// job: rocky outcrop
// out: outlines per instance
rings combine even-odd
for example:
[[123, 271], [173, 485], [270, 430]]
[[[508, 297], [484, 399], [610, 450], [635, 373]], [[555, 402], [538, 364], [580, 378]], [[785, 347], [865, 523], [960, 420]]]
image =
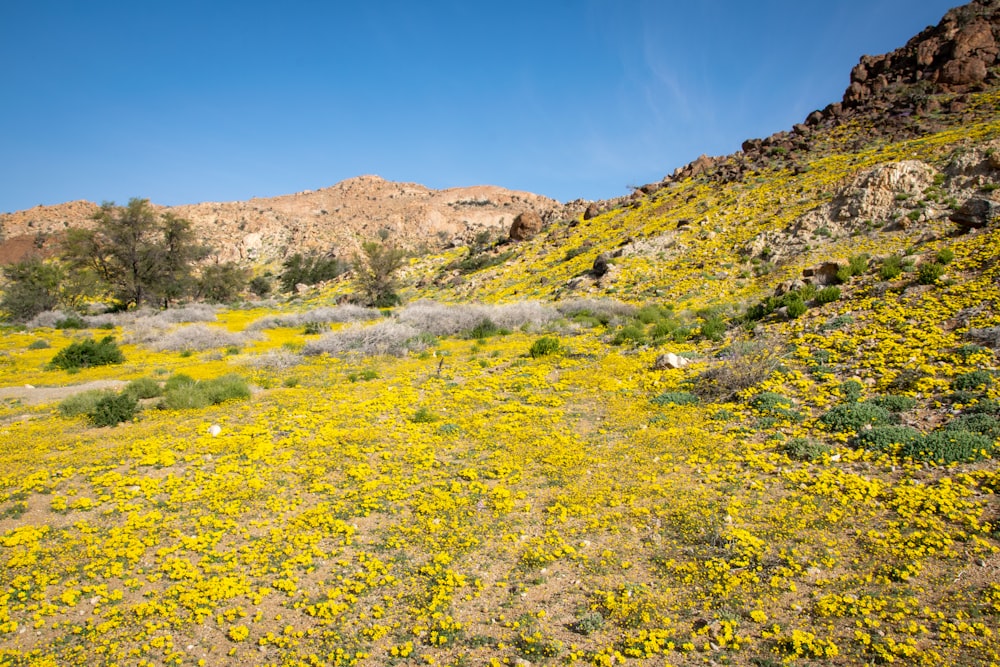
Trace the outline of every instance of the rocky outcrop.
[[982, 228], [1000, 219], [1000, 203], [982, 197], [974, 197], [967, 200], [950, 216], [950, 220], [956, 223], [960, 233], [965, 234], [974, 229]]

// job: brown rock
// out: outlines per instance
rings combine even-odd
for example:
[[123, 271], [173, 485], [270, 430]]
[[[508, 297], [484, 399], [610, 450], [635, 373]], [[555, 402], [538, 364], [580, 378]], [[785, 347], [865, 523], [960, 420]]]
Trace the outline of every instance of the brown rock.
[[949, 216], [950, 220], [956, 223], [960, 233], [964, 234], [972, 230], [984, 227], [1000, 218], [1000, 204], [991, 200], [982, 198], [971, 198], [963, 203], [961, 207]]
[[836, 276], [839, 266], [836, 262], [824, 262], [816, 266], [804, 269], [802, 273], [809, 283], [815, 285], [830, 285], [836, 283]]
[[971, 58], [964, 60], [953, 60], [945, 64], [939, 72], [938, 82], [943, 84], [954, 86], [965, 86], [985, 80], [988, 72], [986, 64], [980, 58]]
[[596, 217], [600, 214], [600, 210], [596, 202], [591, 202], [584, 211], [583, 216], [583, 220], [589, 220]]
[[524, 241], [533, 237], [542, 230], [542, 221], [539, 215], [531, 210], [520, 214], [514, 219], [509, 232], [509, 238], [513, 241]]

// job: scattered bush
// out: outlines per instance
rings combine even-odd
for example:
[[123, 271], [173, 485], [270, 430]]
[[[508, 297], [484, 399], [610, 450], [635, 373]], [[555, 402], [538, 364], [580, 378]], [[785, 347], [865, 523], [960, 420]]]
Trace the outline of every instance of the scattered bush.
[[891, 280], [897, 278], [903, 272], [903, 265], [902, 258], [898, 256], [891, 256], [882, 260], [879, 272], [880, 279], [885, 280]]
[[854, 379], [849, 379], [840, 384], [838, 388], [845, 402], [850, 403], [857, 403], [861, 398], [863, 390], [863, 386], [862, 383]]
[[962, 462], [970, 462], [989, 457], [993, 451], [993, 442], [987, 437], [982, 434], [959, 430], [946, 430], [936, 431], [926, 435], [921, 441], [904, 446], [901, 451], [903, 455], [919, 460], [924, 460], [944, 464]]
[[138, 404], [136, 399], [128, 394], [124, 393], [104, 396], [97, 401], [92, 411], [88, 413], [88, 418], [94, 426], [103, 427], [114, 426], [121, 423], [133, 420], [138, 409]]
[[943, 275], [945, 271], [944, 266], [935, 262], [925, 262], [918, 267], [917, 283], [924, 285], [931, 285], [936, 283]]
[[797, 422], [803, 420], [803, 415], [794, 409], [794, 405], [791, 399], [789, 399], [777, 393], [768, 391], [759, 393], [752, 398], [749, 403], [754, 409], [763, 414], [769, 416], [782, 418]]
[[307, 321], [303, 329], [303, 335], [318, 335], [324, 331], [328, 327], [324, 327], [320, 322], [314, 321]]
[[431, 423], [440, 420], [439, 416], [426, 407], [421, 407], [411, 416], [410, 421], [414, 423]]
[[50, 348], [51, 346], [47, 340], [41, 339], [36, 339], [29, 344], [27, 349], [31, 350], [46, 349]]
[[466, 337], [471, 339], [482, 340], [492, 336], [509, 334], [510, 330], [500, 327], [489, 318], [483, 318], [479, 323], [467, 332]]
[[819, 290], [814, 297], [817, 303], [821, 305], [833, 302], [839, 300], [841, 293], [840, 287], [834, 286], [828, 286]]
[[74, 313], [60, 319], [55, 322], [55, 328], [64, 330], [71, 329], [76, 330], [86, 328], [87, 324], [80, 316]]
[[842, 432], [859, 431], [867, 426], [889, 425], [893, 420], [892, 414], [884, 408], [868, 402], [861, 403], [849, 403], [836, 406], [822, 416], [819, 421], [831, 431]]
[[168, 379], [164, 387], [164, 397], [160, 407], [173, 410], [190, 409], [198, 409], [232, 400], [240, 400], [249, 398], [251, 394], [249, 386], [243, 378], [234, 374], [230, 374], [210, 380], [196, 381], [184, 374], [175, 374]]
[[581, 635], [588, 636], [603, 629], [605, 619], [599, 611], [590, 610], [577, 616], [576, 620], [570, 625], [571, 631]]
[[673, 392], [664, 392], [653, 398], [651, 402], [657, 405], [663, 406], [668, 405], [684, 405], [695, 404], [699, 402], [699, 398], [694, 394], [684, 391], [675, 391]]
[[916, 400], [910, 397], [897, 395], [884, 395], [869, 399], [867, 402], [883, 408], [893, 413], [898, 413], [913, 409], [916, 405]]
[[788, 440], [782, 446], [782, 451], [792, 459], [807, 461], [812, 461], [817, 460], [830, 451], [830, 447], [825, 443], [810, 438], [796, 437]]
[[364, 356], [386, 355], [403, 356], [411, 352], [419, 352], [429, 347], [433, 340], [414, 327], [394, 320], [383, 320], [372, 325], [354, 324], [340, 330], [324, 334], [320, 338], [307, 342], [301, 352], [308, 357], [323, 354], [335, 355], [352, 354]]
[[721, 341], [726, 333], [727, 327], [726, 319], [720, 313], [709, 313], [701, 320], [699, 331], [702, 337], [714, 341]]
[[614, 345], [619, 346], [627, 344], [636, 345], [640, 345], [644, 343], [646, 339], [646, 333], [644, 328], [637, 324], [629, 324], [622, 327], [616, 331], [610, 342]]
[[704, 400], [710, 401], [727, 400], [733, 398], [737, 393], [751, 388], [766, 379], [781, 366], [782, 358], [778, 342], [770, 338], [758, 338], [756, 339], [737, 341], [724, 350], [720, 357], [720, 363], [704, 371], [696, 380], [694, 392]]
[[220, 327], [212, 327], [202, 324], [193, 324], [175, 330], [152, 342], [151, 347], [158, 351], [197, 351], [243, 345], [257, 338], [257, 334], [249, 334], [242, 332], [232, 332]]
[[246, 328], [249, 331], [278, 328], [293, 328], [329, 324], [376, 320], [382, 318], [382, 313], [377, 309], [350, 304], [346, 304], [333, 307], [321, 307], [301, 313], [281, 316], [272, 315], [263, 317], [249, 324]]
[[988, 371], [984, 370], [976, 370], [956, 376], [953, 380], [951, 384], [952, 389], [961, 391], [964, 390], [973, 390], [985, 388], [991, 386], [993, 382], [992, 374]]
[[114, 391], [102, 389], [95, 389], [81, 392], [68, 397], [58, 404], [57, 409], [60, 415], [67, 418], [82, 415], [87, 415], [93, 412], [99, 401], [106, 397], [115, 395]]
[[543, 337], [534, 341], [529, 352], [532, 359], [557, 353], [560, 348], [559, 340], [553, 337]]
[[159, 382], [152, 378], [144, 377], [131, 382], [124, 388], [123, 393], [137, 400], [157, 397], [162, 395], [164, 391]]
[[883, 425], [861, 430], [851, 439], [851, 444], [856, 448], [879, 452], [891, 452], [898, 446], [911, 446], [922, 441], [923, 435], [917, 430], [907, 426], [895, 425]]
[[596, 299], [582, 298], [556, 303], [557, 310], [566, 317], [575, 318], [579, 316], [593, 317], [605, 325], [615, 320], [635, 317], [638, 312], [635, 306], [610, 299]]
[[970, 344], [964, 344], [956, 349], [956, 354], [961, 358], [963, 362], [968, 362], [973, 356], [987, 352], [987, 348], [986, 348], [977, 344], [968, 343]]
[[954, 257], [954, 253], [951, 249], [947, 248], [942, 248], [936, 255], [936, 262], [942, 265], [946, 265], [953, 261]]
[[125, 359], [123, 354], [115, 343], [113, 338], [109, 336], [99, 341], [88, 339], [73, 343], [59, 351], [49, 364], [50, 367], [71, 371], [98, 366], [123, 363]]
[[807, 311], [807, 307], [804, 301], [800, 299], [791, 299], [786, 307], [787, 316], [792, 319], [799, 317]]
[[941, 430], [954, 431], [966, 431], [983, 435], [993, 440], [1000, 438], [1000, 420], [990, 414], [979, 412], [981, 413], [968, 413], [957, 416], [945, 425]]

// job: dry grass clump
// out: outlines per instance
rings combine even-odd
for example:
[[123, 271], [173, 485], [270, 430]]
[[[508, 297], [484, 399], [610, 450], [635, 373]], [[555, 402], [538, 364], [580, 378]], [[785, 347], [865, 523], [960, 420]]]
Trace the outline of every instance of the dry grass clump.
[[762, 337], [752, 339], [735, 341], [719, 355], [720, 363], [704, 371], [696, 380], [694, 390], [704, 401], [725, 401], [733, 399], [738, 393], [755, 386], [766, 379], [781, 366], [783, 358], [781, 342], [771, 337]]
[[222, 328], [210, 327], [203, 324], [194, 324], [180, 328], [149, 341], [149, 346], [153, 349], [159, 351], [197, 351], [234, 346], [241, 346], [252, 340], [256, 340], [258, 336], [242, 332], [230, 332]]
[[309, 356], [324, 354], [334, 355], [355, 354], [365, 356], [385, 355], [402, 356], [410, 352], [418, 352], [427, 348], [429, 344], [427, 337], [422, 335], [421, 331], [411, 325], [393, 320], [384, 320], [372, 325], [354, 324], [344, 329], [326, 334], [305, 344], [302, 353]]
[[364, 307], [353, 304], [347, 304], [331, 307], [322, 307], [295, 314], [266, 316], [255, 321], [248, 325], [247, 330], [260, 330], [284, 327], [293, 328], [314, 324], [342, 323], [374, 320], [379, 318], [383, 315], [378, 309]]
[[26, 323], [27, 329], [46, 328], [56, 328], [56, 324], [74, 315], [74, 313], [58, 310], [53, 310], [40, 313]]
[[302, 359], [300, 355], [287, 350], [273, 350], [266, 353], [258, 355], [248, 355], [244, 358], [239, 359], [239, 363], [245, 367], [264, 370], [285, 370], [293, 367], [301, 363]]
[[559, 315], [557, 311], [538, 302], [524, 302], [500, 305], [461, 304], [455, 305], [440, 304], [428, 301], [418, 301], [399, 310], [395, 317], [402, 323], [413, 327], [422, 332], [437, 336], [450, 336], [469, 331], [480, 325], [483, 321], [489, 321], [501, 329], [536, 328], [553, 320]]

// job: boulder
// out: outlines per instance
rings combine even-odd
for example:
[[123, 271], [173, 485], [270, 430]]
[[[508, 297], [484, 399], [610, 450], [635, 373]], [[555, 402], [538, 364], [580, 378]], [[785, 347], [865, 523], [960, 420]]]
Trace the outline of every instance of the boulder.
[[539, 215], [532, 211], [527, 211], [520, 214], [514, 219], [509, 232], [509, 238], [513, 241], [524, 241], [533, 237], [542, 230], [542, 221]]
[[677, 369], [682, 368], [690, 363], [690, 360], [671, 352], [659, 355], [654, 362], [653, 369], [658, 370]]
[[591, 202], [586, 208], [583, 214], [583, 220], [589, 220], [596, 217], [600, 214], [600, 210], [596, 202]]
[[983, 228], [1000, 217], [1000, 204], [989, 199], [979, 198], [970, 198], [964, 202], [960, 208], [949, 216], [950, 220], [956, 223], [960, 233], [964, 234], [974, 229]]
[[601, 253], [596, 257], [592, 267], [591, 274], [596, 277], [601, 277], [607, 274], [610, 267], [610, 259], [607, 253]]
[[808, 284], [823, 286], [836, 284], [837, 280], [836, 275], [839, 269], [839, 265], [835, 262], [824, 262], [816, 266], [804, 269], [802, 274]]

